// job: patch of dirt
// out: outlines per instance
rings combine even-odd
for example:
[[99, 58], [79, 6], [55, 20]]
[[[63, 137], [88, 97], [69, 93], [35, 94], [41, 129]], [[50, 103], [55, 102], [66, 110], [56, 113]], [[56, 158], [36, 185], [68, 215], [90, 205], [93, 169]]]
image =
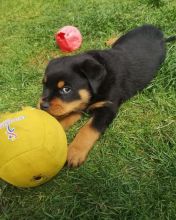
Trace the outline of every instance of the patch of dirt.
[[114, 42], [118, 39], [117, 35], [116, 37], [112, 37], [105, 42], [105, 45], [108, 46], [112, 46], [114, 44], [112, 43], [116, 43]]

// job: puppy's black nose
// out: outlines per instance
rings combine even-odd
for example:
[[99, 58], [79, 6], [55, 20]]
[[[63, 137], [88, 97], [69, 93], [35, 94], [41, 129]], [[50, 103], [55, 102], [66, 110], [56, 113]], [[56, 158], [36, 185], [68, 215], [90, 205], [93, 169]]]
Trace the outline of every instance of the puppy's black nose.
[[43, 102], [40, 104], [40, 108], [43, 110], [47, 110], [49, 107], [49, 103], [47, 102]]

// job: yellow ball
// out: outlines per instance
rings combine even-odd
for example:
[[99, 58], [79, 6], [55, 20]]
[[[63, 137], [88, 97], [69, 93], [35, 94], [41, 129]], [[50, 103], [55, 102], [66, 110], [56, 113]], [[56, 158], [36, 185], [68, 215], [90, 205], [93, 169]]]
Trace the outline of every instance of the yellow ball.
[[42, 184], [50, 179], [57, 174], [64, 165], [66, 160], [67, 152], [67, 142], [65, 133], [62, 127], [57, 120], [45, 112], [37, 109], [31, 108], [26, 108], [21, 111], [14, 113], [6, 113], [0, 116], [0, 178], [16, 186], [21, 187], [33, 187]]

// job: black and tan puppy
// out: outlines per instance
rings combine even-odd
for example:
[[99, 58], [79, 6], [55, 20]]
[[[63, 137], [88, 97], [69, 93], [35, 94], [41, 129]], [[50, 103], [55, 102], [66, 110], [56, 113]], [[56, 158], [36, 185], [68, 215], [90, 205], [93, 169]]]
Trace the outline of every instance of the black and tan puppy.
[[161, 64], [165, 58], [165, 42], [170, 41], [175, 39], [175, 37], [169, 38], [165, 40], [161, 31], [152, 25], [144, 25], [133, 30], [121, 37], [114, 44], [111, 49], [90, 51], [77, 55], [58, 58], [50, 61], [47, 67], [43, 81], [43, 92], [40, 104], [40, 108], [48, 112], [59, 120], [65, 129], [69, 128], [73, 124], [80, 119], [83, 111], [89, 110], [91, 117], [89, 121], [82, 127], [69, 147], [68, 154], [68, 165], [74, 167], [78, 166], [84, 162], [91, 148], [115, 117], [121, 104], [128, 99], [146, 87], [154, 77]]

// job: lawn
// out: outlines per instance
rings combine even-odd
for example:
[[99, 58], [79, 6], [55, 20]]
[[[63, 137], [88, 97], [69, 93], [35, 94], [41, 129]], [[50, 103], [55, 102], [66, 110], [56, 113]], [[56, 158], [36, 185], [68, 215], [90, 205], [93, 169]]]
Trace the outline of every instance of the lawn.
[[[171, 220], [176, 219], [176, 43], [170, 43], [167, 47], [167, 58], [157, 76], [145, 90], [124, 104], [121, 108], [118, 116], [94, 147], [84, 165], [76, 169], [70, 169], [66, 167], [51, 181], [39, 187], [28, 189], [22, 189], [16, 188], [0, 180], [0, 220], [36, 220], [40, 219], [45, 220], [55, 219], [60, 220], [78, 219], [89, 220], [109, 220], [113, 219], [128, 220]], [[51, 58], [63, 55], [55, 45], [54, 34], [60, 27], [70, 24], [78, 27], [83, 35], [83, 45], [78, 52], [98, 48], [105, 48], [105, 42], [112, 37], [118, 36], [135, 27], [145, 23], [149, 23], [159, 26], [167, 36], [176, 34], [176, 0], [161, 0], [159, 6], [155, 0], [126, 0], [122, 1], [112, 0], [29, 0], [0, 0], [0, 7], [0, 107], [0, 112], [17, 111], [23, 106], [35, 106], [41, 93], [41, 82], [46, 64]], [[85, 122], [87, 115], [67, 132], [68, 142], [72, 140], [77, 131]]]

